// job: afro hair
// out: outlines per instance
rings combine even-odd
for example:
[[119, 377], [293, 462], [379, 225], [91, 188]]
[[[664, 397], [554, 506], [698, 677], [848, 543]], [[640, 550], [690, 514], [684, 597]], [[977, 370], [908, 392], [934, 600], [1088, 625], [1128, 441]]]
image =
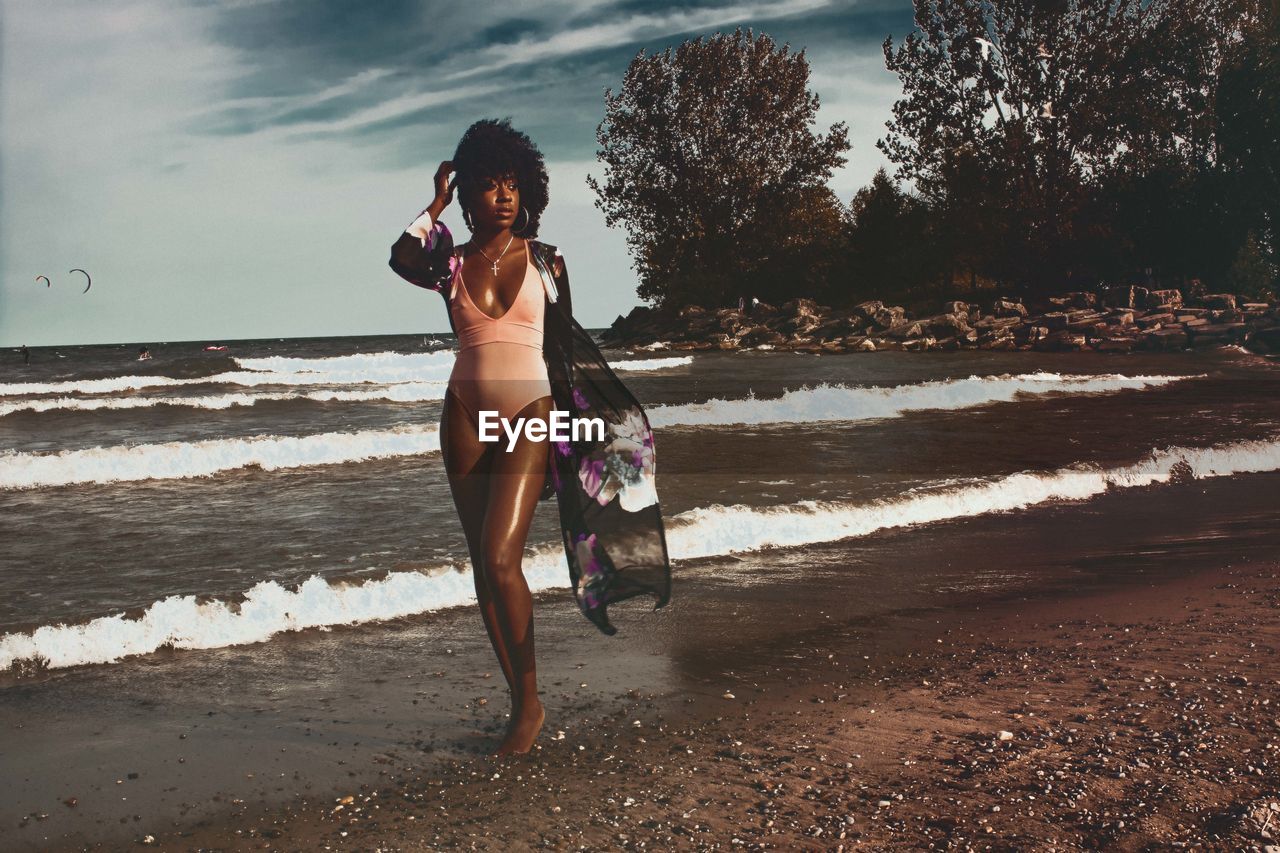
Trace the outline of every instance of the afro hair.
[[457, 178], [459, 204], [470, 219], [462, 200], [478, 190], [481, 180], [514, 173], [519, 185], [521, 205], [527, 209], [528, 224], [517, 232], [524, 237], [536, 237], [541, 216], [549, 201], [548, 178], [542, 153], [527, 135], [514, 129], [507, 119], [483, 119], [475, 122], [466, 130], [458, 145], [452, 161]]

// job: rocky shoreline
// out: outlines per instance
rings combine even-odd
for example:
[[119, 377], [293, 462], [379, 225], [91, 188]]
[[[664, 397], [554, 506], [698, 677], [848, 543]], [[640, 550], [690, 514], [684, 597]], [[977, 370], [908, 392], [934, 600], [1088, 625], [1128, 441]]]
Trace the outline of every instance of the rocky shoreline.
[[1231, 293], [1206, 294], [1185, 299], [1180, 290], [1125, 286], [1073, 292], [1028, 305], [1017, 299], [998, 297], [983, 304], [954, 301], [944, 303], [938, 313], [917, 318], [906, 309], [875, 300], [836, 310], [802, 297], [776, 307], [762, 302], [746, 310], [727, 308], [713, 311], [693, 304], [671, 313], [641, 305], [618, 319], [600, 337], [607, 345], [631, 348], [685, 350], [776, 350], [817, 353], [868, 352], [884, 350], [927, 351], [958, 349], [1127, 352], [1135, 350], [1172, 351], [1235, 344], [1260, 354], [1280, 353], [1280, 300], [1250, 303]]

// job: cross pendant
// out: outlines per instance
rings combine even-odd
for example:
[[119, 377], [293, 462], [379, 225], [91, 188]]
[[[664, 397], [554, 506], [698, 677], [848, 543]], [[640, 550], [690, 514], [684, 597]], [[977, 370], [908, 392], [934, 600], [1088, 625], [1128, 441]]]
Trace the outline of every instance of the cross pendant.
[[498, 273], [498, 264], [495, 260], [492, 264], [492, 270], [495, 277]]

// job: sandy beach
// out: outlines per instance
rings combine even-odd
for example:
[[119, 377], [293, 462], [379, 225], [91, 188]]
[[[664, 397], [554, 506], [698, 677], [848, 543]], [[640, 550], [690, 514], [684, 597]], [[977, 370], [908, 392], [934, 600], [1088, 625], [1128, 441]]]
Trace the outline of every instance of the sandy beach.
[[593, 714], [590, 730], [568, 741], [547, 737], [528, 758], [455, 760], [425, 773], [397, 760], [381, 785], [353, 788], [348, 795], [260, 815], [249, 813], [159, 837], [156, 844], [171, 849], [243, 849], [605, 848], [890, 849], [1149, 849], [1153, 846], [1243, 849], [1275, 842], [1280, 819], [1278, 683], [1280, 566], [1250, 563], [1170, 581], [1057, 600], [1010, 600], [957, 611], [949, 618], [920, 613], [911, 641], [877, 666], [848, 653], [848, 636], [826, 631], [786, 664], [743, 667], [723, 695], [633, 698]]
[[[501, 734], [506, 695], [477, 615], [466, 608], [379, 626], [287, 635], [256, 647], [156, 654], [135, 665], [75, 669], [9, 687], [3, 712], [8, 786], [0, 815], [5, 849], [262, 849], [601, 848], [914, 849], [1144, 849], [1182, 844], [1210, 849], [1264, 849], [1268, 803], [1280, 803], [1277, 773], [1280, 604], [1279, 530], [1258, 522], [1274, 513], [1275, 473], [1152, 488], [1008, 514], [877, 533], [862, 540], [744, 558], [737, 575], [721, 561], [683, 563], [670, 608], [618, 611], [620, 634], [605, 645], [558, 591], [537, 597], [539, 672], [548, 722], [533, 754], [504, 760], [486, 756]], [[1048, 544], [1070, 529], [1074, 547], [1058, 553]], [[1175, 534], [1167, 521], [1174, 506], [1185, 512]], [[986, 571], [1002, 578], [987, 588], [976, 582]]]

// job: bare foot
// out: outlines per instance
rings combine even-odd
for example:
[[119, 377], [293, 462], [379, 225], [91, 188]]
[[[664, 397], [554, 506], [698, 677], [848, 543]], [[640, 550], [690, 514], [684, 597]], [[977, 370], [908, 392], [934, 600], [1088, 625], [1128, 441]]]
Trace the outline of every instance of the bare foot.
[[503, 740], [492, 755], [502, 755], [528, 752], [541, 728], [545, 718], [543, 706], [535, 700], [535, 704], [525, 706], [511, 722]]

